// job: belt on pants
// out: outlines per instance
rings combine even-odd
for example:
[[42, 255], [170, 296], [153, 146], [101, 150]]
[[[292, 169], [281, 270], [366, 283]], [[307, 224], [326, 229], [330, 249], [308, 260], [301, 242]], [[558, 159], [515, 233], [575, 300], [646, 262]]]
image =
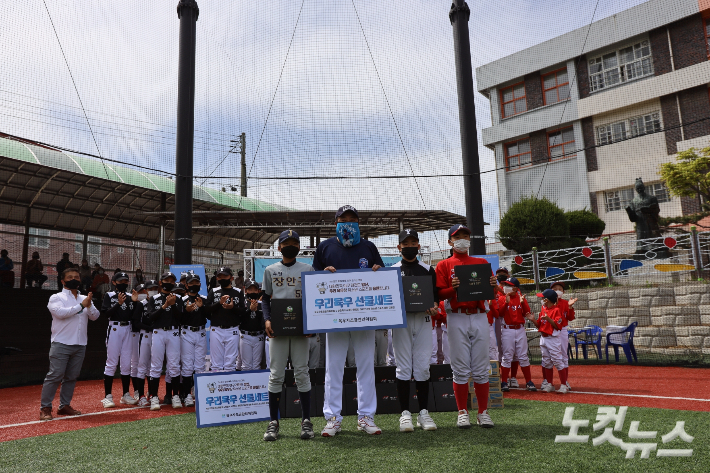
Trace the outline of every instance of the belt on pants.
[[264, 334], [264, 332], [262, 331], [243, 331], [242, 334], [245, 334], [251, 336], [259, 336]]
[[181, 328], [178, 326], [173, 326], [169, 327], [155, 327], [154, 330], [161, 330], [165, 331], [176, 330], [176, 329], [178, 330]]
[[479, 314], [479, 313], [483, 314], [486, 312], [479, 309], [474, 309], [476, 310], [470, 309], [459, 309], [452, 311], [454, 313], [458, 313], [470, 315]]
[[502, 325], [502, 328], [509, 329], [517, 330], [518, 329], [523, 328], [524, 325], [522, 324], [517, 324], [515, 325]]
[[126, 326], [130, 325], [130, 322], [112, 321], [108, 324], [111, 325]]
[[236, 326], [226, 326], [214, 325], [213, 328], [228, 329], [233, 329], [238, 327]]
[[183, 329], [192, 331], [193, 332], [197, 332], [205, 329], [205, 326], [183, 326]]

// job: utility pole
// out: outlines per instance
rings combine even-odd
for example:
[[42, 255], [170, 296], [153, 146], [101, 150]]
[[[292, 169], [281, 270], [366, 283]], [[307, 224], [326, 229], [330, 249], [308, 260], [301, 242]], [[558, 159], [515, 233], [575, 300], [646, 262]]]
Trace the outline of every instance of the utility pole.
[[192, 230], [193, 168], [194, 119], [196, 34], [196, 22], [199, 15], [199, 9], [195, 0], [180, 0], [177, 7], [177, 13], [180, 20], [179, 47], [177, 127], [176, 150], [176, 167], [174, 237], [174, 256], [176, 264], [191, 264], [192, 258]]
[[471, 56], [468, 23], [470, 15], [470, 10], [465, 0], [453, 0], [449, 16], [453, 29], [460, 128], [467, 225], [472, 233], [472, 240], [469, 254], [476, 255], [486, 255], [480, 173], [474, 96]]
[[[241, 156], [241, 190], [240, 195], [243, 197], [247, 197], [247, 182], [246, 159], [246, 133], [241, 133], [238, 140], [230, 140], [231, 143], [234, 143], [234, 148], [239, 147], [237, 151]], [[234, 150], [229, 152], [235, 153]], [[231, 190], [235, 190], [234, 188]]]

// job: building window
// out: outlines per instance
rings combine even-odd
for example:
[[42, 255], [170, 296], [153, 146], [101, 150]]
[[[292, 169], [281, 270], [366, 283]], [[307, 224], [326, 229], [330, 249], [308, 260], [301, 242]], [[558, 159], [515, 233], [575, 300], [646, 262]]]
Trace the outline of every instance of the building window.
[[[624, 210], [631, 202], [635, 195], [635, 190], [634, 186], [629, 188], [613, 191], [605, 192], [606, 208], [606, 212], [610, 212], [620, 210]], [[657, 199], [659, 204], [672, 201], [671, 200], [669, 191], [664, 182], [657, 182], [659, 183], [646, 184], [646, 192], [650, 195], [654, 195]]]
[[548, 133], [548, 155], [551, 160], [562, 158], [572, 157], [576, 155], [576, 150], [573, 127], [570, 127]]
[[117, 247], [117, 253], [119, 254], [123, 254], [124, 252], [124, 248], [122, 247]]
[[42, 248], [44, 249], [49, 248], [49, 238], [39, 238], [40, 236], [47, 237], [50, 235], [50, 231], [45, 229], [33, 228], [29, 228], [29, 235], [34, 235], [36, 236], [30, 236], [28, 244], [33, 247]]
[[597, 131], [598, 145], [605, 145], [630, 138], [661, 131], [661, 125], [660, 112], [654, 112], [645, 115], [633, 117], [625, 120], [597, 127]]
[[544, 101], [545, 105], [552, 104], [569, 99], [569, 83], [567, 70], [565, 68], [542, 76], [543, 89], [544, 93]]
[[626, 121], [623, 121], [598, 127], [597, 130], [599, 145], [603, 145], [608, 144], [626, 139]]
[[629, 119], [630, 131], [632, 137], [653, 133], [661, 130], [660, 115], [659, 111], [654, 113], [640, 116]]
[[590, 59], [589, 64], [589, 71], [590, 91], [594, 92], [614, 85], [633, 80], [653, 74], [652, 60], [649, 41], [643, 41], [633, 45], [599, 57]]
[[503, 89], [501, 89], [501, 106], [503, 119], [504, 118], [527, 111], [526, 95], [524, 83], [520, 83]]
[[529, 138], [511, 143], [506, 143], [504, 146], [506, 158], [506, 165], [508, 170], [512, 170], [532, 164], [531, 163], [531, 151]]

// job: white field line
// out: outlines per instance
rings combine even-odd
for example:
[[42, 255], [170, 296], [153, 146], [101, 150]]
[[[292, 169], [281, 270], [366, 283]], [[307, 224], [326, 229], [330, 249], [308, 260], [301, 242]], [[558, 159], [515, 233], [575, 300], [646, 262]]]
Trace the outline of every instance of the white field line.
[[[694, 401], [705, 402], [710, 402], [710, 399], [704, 399], [681, 397], [659, 396], [653, 395], [631, 394], [610, 393], [594, 392], [568, 391], [568, 394], [582, 394], [591, 395], [614, 396], [632, 397], [647, 398], [657, 399], [680, 400]], [[526, 388], [510, 388], [513, 390], [526, 391]]]

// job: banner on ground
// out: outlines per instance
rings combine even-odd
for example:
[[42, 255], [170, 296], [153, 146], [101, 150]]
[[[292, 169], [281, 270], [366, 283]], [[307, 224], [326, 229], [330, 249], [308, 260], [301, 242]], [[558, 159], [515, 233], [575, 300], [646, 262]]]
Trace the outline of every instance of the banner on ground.
[[262, 421], [270, 419], [269, 410], [269, 395], [268, 388], [269, 370], [258, 370], [256, 371], [245, 371], [202, 373], [194, 375], [195, 399], [195, 409], [198, 428]]
[[339, 270], [334, 273], [326, 271], [303, 272], [302, 277], [304, 324], [304, 333], [317, 333], [343, 331], [352, 331], [406, 327], [405, 305], [403, 296], [401, 272], [399, 268], [382, 268], [377, 271], [369, 269]]

